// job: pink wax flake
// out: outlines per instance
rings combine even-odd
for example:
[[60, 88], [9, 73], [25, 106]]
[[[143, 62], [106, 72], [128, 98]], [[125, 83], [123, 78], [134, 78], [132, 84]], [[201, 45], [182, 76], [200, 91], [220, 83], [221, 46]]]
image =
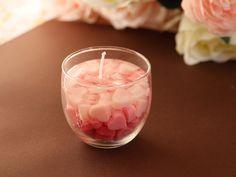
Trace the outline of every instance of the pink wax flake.
[[133, 81], [139, 78], [143, 75], [143, 71], [139, 69], [138, 71], [134, 72], [127, 77], [128, 80]]
[[114, 73], [111, 77], [114, 81], [119, 80], [124, 80], [124, 78], [122, 74], [118, 73]]
[[104, 104], [97, 104], [92, 106], [91, 107], [89, 113], [91, 117], [93, 117], [102, 122], [107, 122], [110, 118], [111, 114], [111, 110], [109, 106], [110, 105]]
[[119, 67], [119, 73], [121, 73], [123, 75], [132, 75], [134, 72], [135, 74], [138, 69], [137, 65], [135, 68], [134, 65], [130, 63], [130, 64], [125, 63], [121, 63]]
[[125, 116], [127, 120], [127, 122], [130, 122], [136, 118], [136, 113], [135, 115], [136, 108], [132, 105], [129, 106], [124, 108], [123, 107], [123, 111]]
[[117, 133], [113, 130], [108, 129], [106, 126], [101, 126], [100, 128], [96, 129], [95, 138], [98, 139], [105, 140], [109, 140], [107, 141], [113, 140], [116, 134]]
[[136, 116], [141, 117], [142, 117], [142, 116], [145, 112], [147, 109], [148, 103], [146, 99], [139, 99], [141, 100], [137, 101], [136, 108]]
[[85, 120], [89, 119], [89, 110], [91, 106], [92, 105], [86, 104], [80, 104], [78, 107], [79, 115], [81, 120], [85, 121]]
[[100, 128], [102, 125], [102, 123], [95, 119], [92, 118], [88, 120], [83, 122], [82, 123], [80, 127], [81, 131], [86, 134], [91, 135], [91, 136], [94, 135], [96, 129]]
[[96, 75], [97, 76], [99, 69], [99, 64], [98, 60], [89, 60], [89, 61], [82, 63], [86, 65], [84, 66], [87, 70], [87, 72], [91, 75]]
[[112, 113], [112, 117], [107, 124], [108, 128], [111, 130], [117, 130], [122, 129], [127, 127], [126, 123], [126, 119], [125, 116], [122, 111], [113, 111]]
[[121, 109], [122, 108], [130, 105], [131, 103], [132, 105], [133, 100], [128, 90], [126, 89], [121, 88], [117, 88], [114, 92], [113, 96], [112, 97], [112, 106], [117, 109]]
[[82, 131], [83, 133], [93, 138], [95, 137], [95, 129], [91, 129], [91, 130]]
[[135, 128], [140, 122], [140, 118], [136, 117], [135, 119], [128, 123], [128, 127], [133, 128]]
[[100, 95], [99, 102], [102, 103], [107, 104], [111, 104], [112, 98], [111, 94], [107, 92], [102, 92], [104, 93], [100, 93]]
[[91, 134], [94, 130], [94, 127], [92, 126], [93, 125], [88, 122], [83, 122], [80, 127], [80, 128], [82, 131], [83, 132], [87, 134]]
[[69, 118], [71, 122], [74, 127], [77, 127], [79, 123], [78, 120], [76, 109], [73, 109], [75, 108], [69, 105], [67, 105], [65, 109], [67, 114], [68, 114]]
[[91, 94], [84, 95], [82, 99], [83, 103], [88, 104], [92, 104], [90, 105], [96, 104], [99, 100], [99, 95], [95, 93], [91, 93]]
[[86, 80], [86, 83], [92, 84], [90, 85], [97, 84], [98, 83], [98, 79], [97, 76], [87, 75], [85, 75], [83, 79], [85, 82]]
[[96, 119], [92, 118], [91, 117], [88, 121], [91, 126], [96, 129], [100, 128], [102, 126], [102, 122], [101, 122]]

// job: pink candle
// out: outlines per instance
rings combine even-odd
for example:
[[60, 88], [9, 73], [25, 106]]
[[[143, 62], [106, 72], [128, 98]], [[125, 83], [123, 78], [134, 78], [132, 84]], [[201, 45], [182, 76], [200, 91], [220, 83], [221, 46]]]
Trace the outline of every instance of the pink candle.
[[[105, 58], [106, 53], [103, 53], [101, 59], [92, 59], [81, 62], [75, 64], [67, 70], [66, 75], [62, 74], [62, 95], [64, 110], [67, 120], [74, 131], [87, 143], [97, 147], [107, 148], [116, 147], [111, 145], [121, 141], [128, 141], [119, 145], [125, 144], [134, 138], [143, 126], [149, 112], [151, 97], [150, 78], [146, 71], [139, 66], [130, 62], [118, 58], [118, 59]], [[109, 56], [109, 51], [107, 48], [107, 53]]]

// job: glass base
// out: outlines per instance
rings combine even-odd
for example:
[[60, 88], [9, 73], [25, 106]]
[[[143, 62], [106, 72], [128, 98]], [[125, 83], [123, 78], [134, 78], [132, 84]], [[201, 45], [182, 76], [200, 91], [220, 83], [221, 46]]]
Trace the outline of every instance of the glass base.
[[133, 140], [137, 135], [143, 127], [145, 122], [146, 121], [142, 121], [133, 132], [130, 133], [130, 134], [119, 140], [111, 141], [107, 141], [96, 139], [94, 139], [82, 133], [79, 133], [79, 136], [82, 140], [84, 142], [87, 144], [96, 148], [105, 149], [112, 149], [117, 148], [126, 144]]

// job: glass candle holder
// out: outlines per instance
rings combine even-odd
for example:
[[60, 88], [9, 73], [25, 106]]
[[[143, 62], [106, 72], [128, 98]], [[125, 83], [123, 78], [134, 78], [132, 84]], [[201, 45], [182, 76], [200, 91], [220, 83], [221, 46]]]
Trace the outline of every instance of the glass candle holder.
[[148, 116], [150, 110], [152, 94], [151, 83], [151, 67], [149, 61], [141, 54], [135, 51], [125, 48], [110, 46], [98, 46], [79, 50], [66, 57], [62, 64], [61, 88], [62, 104], [66, 119], [72, 129], [79, 138], [86, 143], [94, 147], [107, 149], [111, 148], [115, 148], [126, 144], [136, 137], [144, 125]]

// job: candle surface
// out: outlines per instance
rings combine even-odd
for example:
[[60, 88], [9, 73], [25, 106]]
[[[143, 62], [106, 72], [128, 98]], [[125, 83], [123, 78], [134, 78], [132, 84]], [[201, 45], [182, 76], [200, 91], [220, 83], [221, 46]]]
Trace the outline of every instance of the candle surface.
[[[100, 68], [100, 59], [96, 59], [94, 60], [90, 60], [76, 65], [71, 68], [68, 72], [68, 74], [74, 78], [74, 79], [83, 84], [86, 84], [90, 86], [94, 85], [95, 86], [115, 86], [128, 83], [136, 80], [140, 77], [145, 73], [141, 68], [129, 62], [124, 61], [116, 59], [107, 59], [103, 61], [102, 73], [102, 77], [100, 77], [99, 66]], [[72, 82], [74, 81], [69, 81]]]

